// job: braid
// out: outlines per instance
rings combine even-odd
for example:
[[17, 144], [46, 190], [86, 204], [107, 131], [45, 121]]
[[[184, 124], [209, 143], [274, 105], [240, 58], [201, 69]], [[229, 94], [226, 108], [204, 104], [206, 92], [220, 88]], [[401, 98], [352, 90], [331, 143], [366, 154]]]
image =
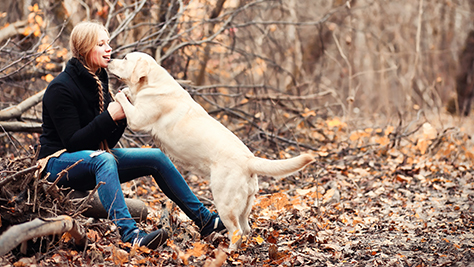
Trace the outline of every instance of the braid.
[[[87, 70], [92, 76], [95, 80], [97, 84], [98, 89], [99, 103], [99, 107], [100, 113], [104, 112], [105, 99], [104, 95], [102, 82], [100, 80], [98, 76], [94, 73], [92, 71], [86, 64], [83, 64], [84, 66]], [[103, 140], [100, 144], [100, 149], [104, 150], [110, 153], [111, 153], [111, 151], [106, 140]], [[109, 88], [109, 93], [112, 98], [112, 95]]]

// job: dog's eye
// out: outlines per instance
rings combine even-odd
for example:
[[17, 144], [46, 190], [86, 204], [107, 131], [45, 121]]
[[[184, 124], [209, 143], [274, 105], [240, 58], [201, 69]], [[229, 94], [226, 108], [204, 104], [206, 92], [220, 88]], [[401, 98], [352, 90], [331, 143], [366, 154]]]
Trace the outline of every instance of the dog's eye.
[[124, 57], [124, 60], [127, 60], [127, 57]]

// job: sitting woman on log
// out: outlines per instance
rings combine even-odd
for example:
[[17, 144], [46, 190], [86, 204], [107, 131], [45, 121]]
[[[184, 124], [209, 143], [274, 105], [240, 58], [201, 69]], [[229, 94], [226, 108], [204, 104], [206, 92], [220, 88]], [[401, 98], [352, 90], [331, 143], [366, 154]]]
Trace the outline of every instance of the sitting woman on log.
[[73, 56], [67, 63], [66, 68], [49, 85], [43, 97], [43, 132], [40, 138], [41, 146], [39, 156], [46, 164], [43, 174], [50, 173], [48, 180], [54, 182], [58, 173], [82, 159], [78, 164], [62, 177], [58, 184], [78, 190], [92, 190], [99, 182], [105, 182], [98, 189], [100, 201], [118, 228], [123, 241], [155, 249], [167, 241], [168, 234], [163, 228], [147, 234], [138, 228], [136, 222], [132, 218], [124, 200], [120, 184], [147, 175], [152, 175], [162, 192], [179, 206], [190, 219], [199, 227], [202, 238], [216, 231], [223, 231], [225, 227], [216, 213], [211, 213], [196, 197], [168, 157], [156, 148], [115, 148], [126, 127], [126, 117], [119, 102], [114, 102], [108, 86], [108, 75], [105, 70], [110, 62], [112, 49], [109, 45], [109, 33], [104, 26], [96, 22], [82, 22], [73, 28], [70, 38], [70, 48]]

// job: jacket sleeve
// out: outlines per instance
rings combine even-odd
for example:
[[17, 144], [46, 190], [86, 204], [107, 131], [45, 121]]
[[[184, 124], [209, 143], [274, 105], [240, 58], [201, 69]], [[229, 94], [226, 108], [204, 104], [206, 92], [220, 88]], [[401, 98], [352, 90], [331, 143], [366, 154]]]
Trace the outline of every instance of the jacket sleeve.
[[48, 110], [58, 135], [67, 151], [71, 152], [88, 149], [93, 150], [98, 149], [101, 141], [107, 139], [110, 148], [114, 147], [123, 133], [125, 127], [123, 122], [118, 123], [114, 122], [109, 113], [105, 111], [96, 116], [89, 122], [81, 121], [81, 112], [75, 102], [77, 100], [71, 90], [67, 90], [62, 83], [57, 83], [50, 86], [44, 96], [43, 103]]

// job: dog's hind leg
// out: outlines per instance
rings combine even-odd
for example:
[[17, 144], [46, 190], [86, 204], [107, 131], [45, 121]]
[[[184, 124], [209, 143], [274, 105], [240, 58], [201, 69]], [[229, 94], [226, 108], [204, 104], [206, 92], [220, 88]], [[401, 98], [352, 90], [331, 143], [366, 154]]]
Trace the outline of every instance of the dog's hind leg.
[[211, 182], [210, 186], [213, 194], [215, 204], [220, 217], [228, 231], [229, 241], [229, 251], [235, 251], [241, 246], [243, 231], [240, 226], [240, 216], [246, 208], [248, 192], [247, 181], [243, 175], [224, 171], [219, 171], [217, 172], [213, 171], [211, 175]]
[[243, 235], [247, 235], [251, 232], [251, 228], [249, 224], [249, 218], [255, 199], [255, 194], [257, 193], [258, 189], [258, 179], [257, 175], [253, 175], [248, 182], [248, 194], [245, 207], [242, 213], [240, 214], [239, 219], [240, 226], [243, 232]]

